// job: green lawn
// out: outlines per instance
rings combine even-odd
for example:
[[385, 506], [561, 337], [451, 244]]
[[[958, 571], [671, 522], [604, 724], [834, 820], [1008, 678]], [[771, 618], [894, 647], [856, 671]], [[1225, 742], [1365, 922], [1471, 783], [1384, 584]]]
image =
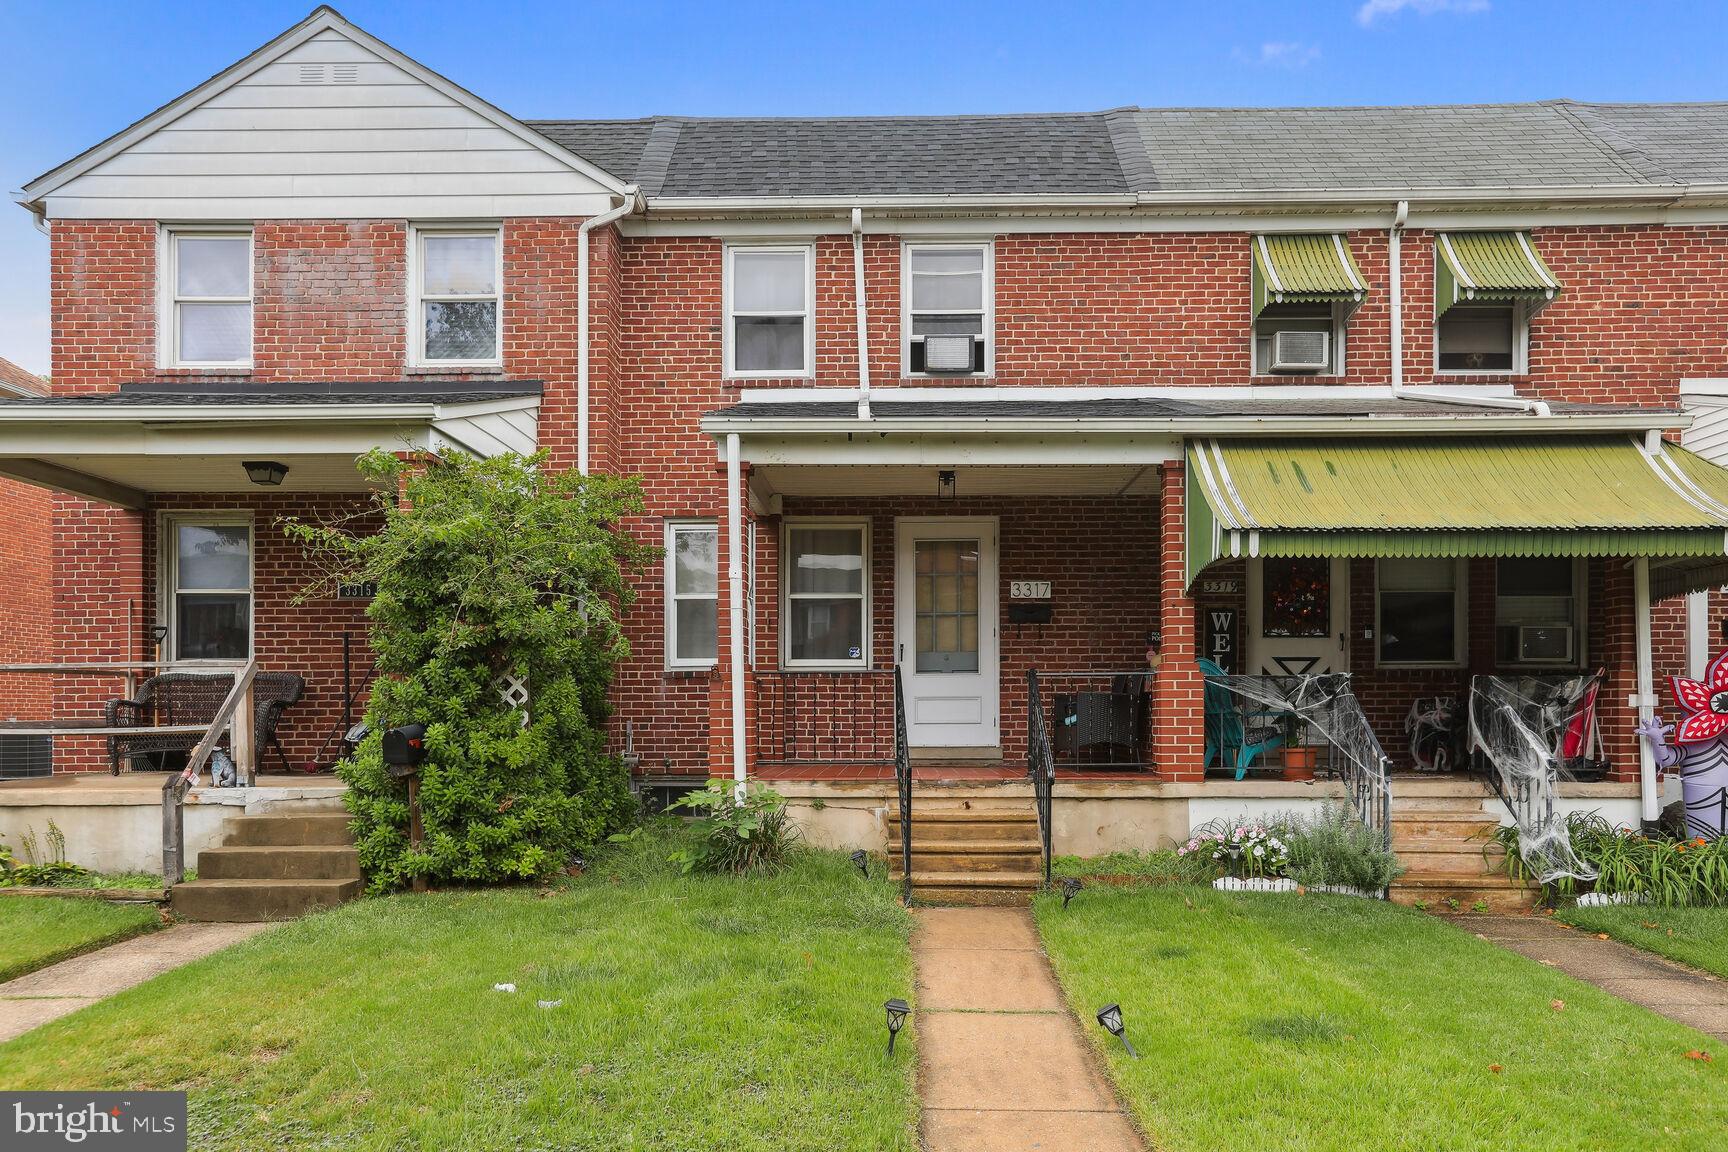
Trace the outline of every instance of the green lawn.
[[[893, 1064], [884, 1059], [883, 1000], [911, 996], [910, 920], [885, 880], [864, 881], [841, 854], [809, 853], [775, 879], [684, 879], [668, 873], [664, 840], [645, 839], [559, 889], [456, 892], [369, 900], [286, 925], [0, 1046], [0, 1088], [189, 1089], [193, 1148], [254, 1151], [263, 1148], [532, 1150], [915, 1149], [914, 1047], [904, 1033]], [[516, 994], [493, 991], [498, 982], [515, 982]]]
[[1661, 907], [1615, 906], [1594, 908], [1565, 908], [1556, 913], [1557, 918], [1591, 932], [1605, 933], [1625, 942], [1728, 978], [1728, 907]]
[[[1058, 897], [1040, 896], [1035, 909], [1044, 941], [1064, 987], [1145, 1131], [1162, 1152], [1253, 1150], [1473, 1150], [1696, 1149], [1720, 1145], [1728, 1115], [1728, 1052], [1711, 1064], [1685, 1058], [1687, 1050], [1719, 1048], [1703, 1036], [1487, 943], [1441, 920], [1383, 903], [1342, 897], [1233, 895], [1203, 888], [1095, 888], [1081, 892], [1064, 914]], [[1118, 1000], [1143, 1059], [1134, 1062], [1091, 1020], [1097, 1008]]]
[[0, 982], [156, 927], [161, 921], [154, 905], [114, 904], [98, 899], [9, 896], [0, 898]]

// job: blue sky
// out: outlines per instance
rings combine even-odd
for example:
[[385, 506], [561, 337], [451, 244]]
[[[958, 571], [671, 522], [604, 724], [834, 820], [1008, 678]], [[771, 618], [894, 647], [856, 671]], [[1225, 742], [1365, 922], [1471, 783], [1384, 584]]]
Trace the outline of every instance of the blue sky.
[[[354, 22], [502, 108], [523, 117], [625, 117], [658, 113], [762, 115], [1090, 110], [1117, 106], [1431, 103], [1572, 98], [1627, 101], [1728, 99], [1721, 60], [1728, 4], [1527, 0], [1311, 0], [1305, 2], [943, 3], [758, 4], [734, 2], [600, 4], [351, 0], [337, 7]], [[311, 2], [165, 3], [0, 0], [0, 190], [8, 193], [197, 84], [307, 15]], [[41, 372], [48, 368], [47, 243], [22, 209], [0, 204], [0, 355]]]

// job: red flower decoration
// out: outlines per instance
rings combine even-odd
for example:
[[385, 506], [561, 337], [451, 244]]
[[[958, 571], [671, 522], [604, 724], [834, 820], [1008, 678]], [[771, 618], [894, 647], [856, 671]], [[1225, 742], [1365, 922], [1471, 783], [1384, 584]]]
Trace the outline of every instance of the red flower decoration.
[[1728, 731], [1728, 652], [1724, 652], [1714, 659], [1708, 667], [1706, 680], [1702, 682], [1678, 676], [1671, 677], [1671, 688], [1678, 704], [1690, 713], [1676, 727], [1674, 738], [1676, 743], [1687, 744], [1704, 742], [1715, 739]]

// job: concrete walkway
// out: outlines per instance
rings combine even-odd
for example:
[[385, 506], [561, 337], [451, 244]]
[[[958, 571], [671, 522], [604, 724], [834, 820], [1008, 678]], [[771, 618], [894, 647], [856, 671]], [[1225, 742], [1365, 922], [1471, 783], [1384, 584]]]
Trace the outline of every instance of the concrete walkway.
[[0, 1042], [8, 1041], [46, 1023], [247, 938], [271, 926], [263, 923], [234, 924], [188, 923], [152, 932], [38, 970], [0, 985]]
[[1143, 1152], [1144, 1146], [1103, 1075], [1063, 997], [1040, 946], [1029, 911], [1015, 908], [933, 908], [920, 910], [913, 944], [918, 990], [916, 1025], [921, 1056], [920, 1087], [924, 1108], [924, 1142], [927, 1152], [1069, 1152]]
[[1678, 965], [1656, 955], [1580, 929], [1569, 929], [1543, 916], [1471, 917], [1456, 922], [1484, 939], [1521, 954], [1663, 1016], [1728, 1042], [1728, 981]]

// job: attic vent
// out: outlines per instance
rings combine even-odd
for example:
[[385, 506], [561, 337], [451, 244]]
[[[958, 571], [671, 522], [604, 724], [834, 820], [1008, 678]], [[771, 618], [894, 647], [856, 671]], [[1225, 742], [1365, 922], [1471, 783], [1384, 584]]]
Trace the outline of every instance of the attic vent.
[[299, 82], [303, 84], [321, 84], [327, 82], [326, 66], [322, 64], [300, 64], [299, 69]]
[[349, 84], [357, 82], [358, 76], [358, 63], [340, 63], [332, 66], [333, 78], [334, 82], [340, 84]]

